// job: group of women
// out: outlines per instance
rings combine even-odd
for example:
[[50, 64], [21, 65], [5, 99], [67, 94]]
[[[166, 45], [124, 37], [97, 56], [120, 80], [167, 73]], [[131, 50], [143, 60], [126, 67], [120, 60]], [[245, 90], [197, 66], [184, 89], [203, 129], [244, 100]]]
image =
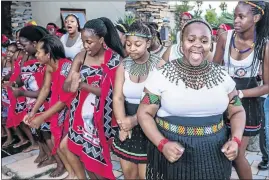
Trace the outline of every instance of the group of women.
[[[260, 127], [261, 109], [256, 97], [269, 93], [269, 45], [268, 41], [269, 31], [269, 3], [261, 1], [240, 1], [235, 10], [234, 30], [229, 30], [219, 35], [212, 63], [210, 58], [213, 50], [212, 28], [205, 20], [190, 19], [182, 24], [179, 41], [176, 45], [167, 49], [162, 46], [159, 36], [158, 27], [153, 23], [146, 24], [138, 21], [128, 26], [124, 24], [115, 25], [105, 17], [89, 20], [80, 30], [79, 19], [74, 15], [68, 15], [65, 20], [66, 34], [59, 38], [49, 34], [45, 29], [39, 26], [27, 26], [20, 30], [18, 39], [25, 52], [18, 54], [10, 64], [10, 76], [6, 75], [4, 86], [7, 90], [6, 96], [10, 101], [7, 122], [9, 126], [33, 131], [28, 135], [36, 137], [32, 144], [38, 142], [40, 153], [36, 161], [40, 167], [57, 162], [57, 168], [50, 175], [56, 177], [68, 171], [68, 179], [86, 179], [86, 172], [91, 179], [115, 179], [109, 150], [119, 157], [124, 177], [130, 179], [230, 179], [233, 164], [240, 178], [252, 179], [250, 166], [244, 156], [249, 137], [258, 134]], [[257, 73], [262, 70], [263, 85], [258, 86], [256, 80]]]

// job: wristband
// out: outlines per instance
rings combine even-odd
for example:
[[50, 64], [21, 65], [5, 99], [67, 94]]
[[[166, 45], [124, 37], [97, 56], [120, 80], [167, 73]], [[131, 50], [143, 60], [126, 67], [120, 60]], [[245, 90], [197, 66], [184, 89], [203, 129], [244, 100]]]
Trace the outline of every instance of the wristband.
[[165, 138], [161, 140], [158, 145], [158, 149], [161, 153], [162, 152], [164, 145], [169, 142], [169, 140]]
[[241, 145], [241, 140], [234, 136], [231, 140], [232, 141], [236, 142], [238, 145], [239, 148]]

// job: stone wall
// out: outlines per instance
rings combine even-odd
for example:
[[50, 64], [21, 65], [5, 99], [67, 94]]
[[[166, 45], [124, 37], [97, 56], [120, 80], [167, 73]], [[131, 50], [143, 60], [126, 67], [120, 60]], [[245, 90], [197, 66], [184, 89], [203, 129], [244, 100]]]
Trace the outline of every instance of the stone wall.
[[25, 23], [29, 22], [32, 18], [32, 13], [31, 2], [27, 1], [12, 1], [11, 8], [11, 23], [13, 34], [17, 30], [23, 27], [24, 27]]

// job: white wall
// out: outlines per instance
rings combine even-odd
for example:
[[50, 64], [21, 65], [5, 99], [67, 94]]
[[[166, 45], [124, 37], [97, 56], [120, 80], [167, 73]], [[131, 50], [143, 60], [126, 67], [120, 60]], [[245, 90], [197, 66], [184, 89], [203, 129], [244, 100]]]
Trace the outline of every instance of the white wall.
[[70, 8], [85, 9], [86, 11], [86, 19], [88, 20], [100, 17], [106, 17], [115, 22], [118, 18], [123, 16], [125, 11], [125, 1], [106, 1], [76, 2], [77, 1], [71, 2], [46, 2], [42, 1], [44, 2], [31, 2], [32, 8], [32, 13], [33, 21], [34, 19], [37, 23], [37, 24], [42, 26], [46, 26], [47, 23], [52, 22], [56, 24], [60, 27], [61, 27], [60, 7], [61, 8]]

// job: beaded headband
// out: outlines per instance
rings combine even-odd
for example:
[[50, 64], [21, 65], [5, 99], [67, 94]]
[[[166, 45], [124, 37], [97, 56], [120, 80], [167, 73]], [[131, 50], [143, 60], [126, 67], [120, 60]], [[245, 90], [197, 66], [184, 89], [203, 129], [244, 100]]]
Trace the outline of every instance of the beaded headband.
[[121, 27], [125, 33], [127, 33], [127, 29], [121, 24], [115, 24]]
[[124, 34], [127, 36], [135, 36], [140, 37], [147, 38], [151, 39], [153, 37], [151, 35], [147, 35], [139, 33], [131, 32], [129, 33]]
[[263, 16], [264, 14], [264, 10], [259, 6], [251, 2], [247, 1], [245, 1], [245, 3], [250, 5], [260, 10], [262, 14]]
[[205, 21], [201, 19], [194, 19], [190, 20], [186, 23], [184, 25], [182, 29], [183, 31], [185, 28], [185, 27], [191, 24], [196, 22], [205, 24], [210, 30], [211, 32], [211, 36], [212, 34], [212, 26], [211, 28], [210, 24]]

